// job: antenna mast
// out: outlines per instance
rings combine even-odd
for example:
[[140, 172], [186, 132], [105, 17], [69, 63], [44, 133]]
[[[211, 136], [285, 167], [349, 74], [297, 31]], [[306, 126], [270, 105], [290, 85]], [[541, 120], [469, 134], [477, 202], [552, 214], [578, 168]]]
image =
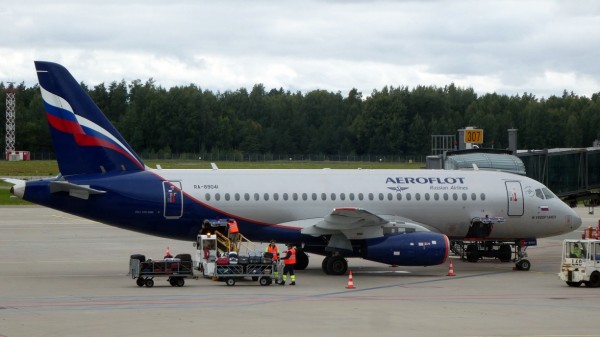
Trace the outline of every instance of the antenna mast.
[[14, 87], [14, 82], [8, 82], [9, 86], [6, 90], [6, 145], [5, 152], [7, 159], [9, 155], [15, 151], [15, 143], [16, 139], [15, 132], [15, 97], [16, 91]]

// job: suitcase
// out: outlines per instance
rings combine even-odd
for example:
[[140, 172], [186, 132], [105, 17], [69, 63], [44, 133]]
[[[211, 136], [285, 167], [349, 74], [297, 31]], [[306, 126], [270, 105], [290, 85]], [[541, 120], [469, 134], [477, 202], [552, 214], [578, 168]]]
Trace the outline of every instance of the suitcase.
[[273, 253], [271, 252], [265, 252], [263, 257], [267, 258], [271, 258], [272, 260], [273, 256]]
[[249, 256], [249, 264], [260, 264], [262, 260], [263, 259], [259, 256]]
[[262, 259], [262, 264], [272, 264], [272, 258], [264, 257]]
[[216, 259], [216, 264], [219, 265], [228, 265], [229, 263], [229, 258], [227, 257], [220, 257]]
[[238, 261], [239, 264], [245, 265], [249, 263], [249, 257], [247, 256], [239, 256]]

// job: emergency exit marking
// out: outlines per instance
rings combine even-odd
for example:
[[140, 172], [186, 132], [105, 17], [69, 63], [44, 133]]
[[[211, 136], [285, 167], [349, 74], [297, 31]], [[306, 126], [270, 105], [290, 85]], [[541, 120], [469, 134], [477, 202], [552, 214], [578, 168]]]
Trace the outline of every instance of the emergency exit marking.
[[474, 143], [479, 144], [483, 143], [483, 130], [481, 129], [466, 129], [464, 135], [464, 142], [467, 143]]

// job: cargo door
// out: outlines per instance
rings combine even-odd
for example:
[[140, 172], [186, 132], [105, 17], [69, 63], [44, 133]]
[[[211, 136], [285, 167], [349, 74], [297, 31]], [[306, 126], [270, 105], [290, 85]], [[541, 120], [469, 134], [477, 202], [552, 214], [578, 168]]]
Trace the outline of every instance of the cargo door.
[[516, 181], [506, 181], [507, 198], [508, 202], [507, 212], [508, 216], [522, 216], [524, 213], [524, 204], [523, 193], [522, 188], [520, 182]]
[[180, 181], [163, 181], [164, 203], [164, 210], [163, 214], [166, 219], [177, 219], [181, 217], [183, 212], [183, 199], [182, 186]]

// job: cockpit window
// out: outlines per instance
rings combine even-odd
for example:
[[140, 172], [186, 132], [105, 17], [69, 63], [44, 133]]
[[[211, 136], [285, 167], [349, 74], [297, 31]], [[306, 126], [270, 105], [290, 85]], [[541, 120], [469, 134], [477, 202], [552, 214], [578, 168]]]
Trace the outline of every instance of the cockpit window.
[[541, 189], [536, 189], [535, 192], [537, 197], [541, 199], [544, 199], [544, 195]]
[[553, 192], [546, 188], [542, 188], [543, 194], [544, 192], [545, 199], [549, 199], [556, 198], [556, 197]]

